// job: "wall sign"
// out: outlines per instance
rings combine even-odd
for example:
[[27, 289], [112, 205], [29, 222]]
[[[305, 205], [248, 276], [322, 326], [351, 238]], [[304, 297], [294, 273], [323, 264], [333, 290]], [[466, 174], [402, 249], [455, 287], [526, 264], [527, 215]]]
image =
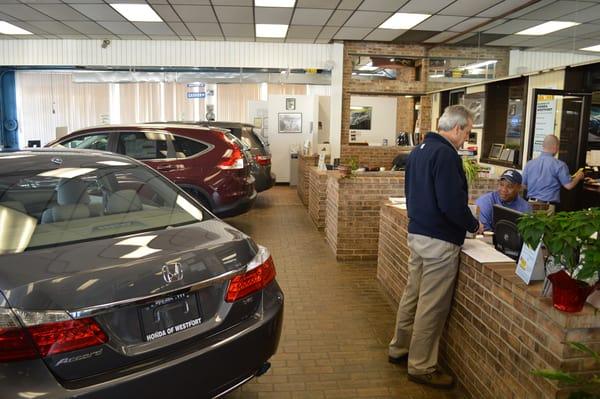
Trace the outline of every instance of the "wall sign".
[[187, 98], [190, 99], [203, 99], [206, 97], [206, 93], [204, 92], [188, 92], [187, 94]]
[[554, 134], [554, 128], [556, 108], [556, 100], [545, 100], [537, 102], [536, 110], [534, 134], [533, 153], [532, 155], [534, 156], [542, 152], [543, 142], [544, 138], [548, 135]]
[[534, 250], [528, 244], [524, 243], [521, 252], [516, 268], [516, 274], [527, 284], [535, 280], [543, 280], [545, 277], [544, 263], [541, 251], [541, 241]]

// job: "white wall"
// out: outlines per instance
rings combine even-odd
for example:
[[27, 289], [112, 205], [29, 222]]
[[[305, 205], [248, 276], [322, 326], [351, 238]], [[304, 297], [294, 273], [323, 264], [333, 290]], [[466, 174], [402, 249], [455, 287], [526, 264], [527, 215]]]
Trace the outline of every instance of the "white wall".
[[319, 108], [318, 119], [322, 127], [319, 131], [317, 125], [318, 139], [318, 143], [322, 143], [330, 140], [330, 124], [331, 104], [331, 100], [330, 96], [319, 96], [318, 99], [319, 104]]
[[[295, 145], [301, 151], [305, 141], [310, 139], [312, 143], [311, 149], [314, 149], [316, 145], [316, 139], [318, 104], [318, 97], [311, 96], [271, 95], [268, 100], [268, 113], [269, 117], [268, 136], [272, 157], [272, 171], [277, 175], [277, 182], [289, 182], [290, 174], [290, 148]], [[287, 112], [298, 113], [302, 113], [302, 133], [278, 133], [278, 114]], [[286, 110], [286, 98], [296, 98], [296, 110]], [[310, 131], [311, 121], [313, 124], [314, 134]]]
[[341, 130], [342, 108], [343, 86], [343, 44], [334, 42], [331, 54], [331, 62], [333, 66], [331, 73], [331, 98], [330, 131], [331, 153], [332, 159], [339, 158], [341, 151]]
[[397, 97], [371, 96], [358, 96], [352, 95], [350, 107], [372, 107], [371, 124], [371, 130], [350, 130], [350, 134], [356, 134], [356, 138], [355, 142], [366, 142], [374, 146], [382, 146], [383, 139], [387, 139], [390, 146], [395, 144], [396, 131]]
[[509, 75], [514, 75], [541, 70], [570, 65], [593, 60], [600, 60], [600, 56], [596, 55], [590, 55], [567, 52], [552, 52], [534, 51], [510, 50]]

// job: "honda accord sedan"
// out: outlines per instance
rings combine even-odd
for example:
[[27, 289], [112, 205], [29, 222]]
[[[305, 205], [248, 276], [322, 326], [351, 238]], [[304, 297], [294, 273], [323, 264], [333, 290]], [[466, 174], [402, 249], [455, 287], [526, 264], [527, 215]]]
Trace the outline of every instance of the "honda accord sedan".
[[275, 267], [268, 250], [231, 226], [212, 216], [190, 195], [152, 169], [128, 157], [88, 150], [44, 149], [0, 154], [0, 398], [56, 399], [61, 398], [206, 398], [219, 397], [266, 371], [278, 345], [283, 318], [283, 295], [275, 279]]

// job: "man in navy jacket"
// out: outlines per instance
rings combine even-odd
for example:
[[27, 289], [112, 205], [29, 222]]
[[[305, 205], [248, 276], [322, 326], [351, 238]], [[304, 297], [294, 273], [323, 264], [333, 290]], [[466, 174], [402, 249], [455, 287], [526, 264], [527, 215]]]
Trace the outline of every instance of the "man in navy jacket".
[[438, 123], [438, 133], [429, 132], [423, 142], [411, 152], [406, 166], [405, 183], [409, 221], [408, 230], [408, 245], [410, 250], [408, 282], [398, 308], [395, 334], [389, 346], [389, 360], [395, 364], [408, 356], [408, 379], [414, 382], [440, 388], [449, 388], [453, 386], [453, 378], [439, 369], [437, 364], [439, 341], [450, 308], [458, 267], [458, 257], [467, 232], [483, 232], [483, 227], [468, 208], [468, 187], [460, 156], [457, 151], [468, 137], [472, 126], [473, 114], [461, 104], [446, 108]]

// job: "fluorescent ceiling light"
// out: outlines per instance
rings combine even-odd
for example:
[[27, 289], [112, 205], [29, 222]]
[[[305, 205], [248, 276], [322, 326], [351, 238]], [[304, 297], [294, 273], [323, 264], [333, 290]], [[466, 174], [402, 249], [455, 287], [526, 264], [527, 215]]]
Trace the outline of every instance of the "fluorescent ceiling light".
[[256, 24], [256, 37], [273, 38], [285, 38], [288, 29], [288, 25], [282, 24]]
[[0, 32], [1, 34], [10, 35], [30, 35], [34, 33], [32, 33], [17, 26], [16, 26], [4, 21], [0, 21]]
[[281, 7], [290, 8], [294, 7], [295, 3], [295, 0], [255, 0], [255, 6], [258, 7]]
[[159, 15], [147, 4], [131, 4], [124, 3], [120, 4], [109, 4], [124, 17], [128, 20], [134, 22], [163, 22]]
[[396, 13], [379, 26], [379, 28], [384, 29], [409, 29], [420, 23], [431, 16], [430, 14], [424, 14], [402, 13]]
[[429, 75], [430, 78], [441, 78], [445, 76], [444, 74], [432, 74], [434, 75]]
[[590, 47], [582, 48], [579, 50], [583, 51], [600, 52], [600, 43], [599, 45], [592, 46]]
[[562, 21], [550, 21], [527, 29], [516, 33], [518, 35], [532, 35], [536, 36], [545, 35], [557, 31], [579, 25], [580, 23], [576, 22]]

